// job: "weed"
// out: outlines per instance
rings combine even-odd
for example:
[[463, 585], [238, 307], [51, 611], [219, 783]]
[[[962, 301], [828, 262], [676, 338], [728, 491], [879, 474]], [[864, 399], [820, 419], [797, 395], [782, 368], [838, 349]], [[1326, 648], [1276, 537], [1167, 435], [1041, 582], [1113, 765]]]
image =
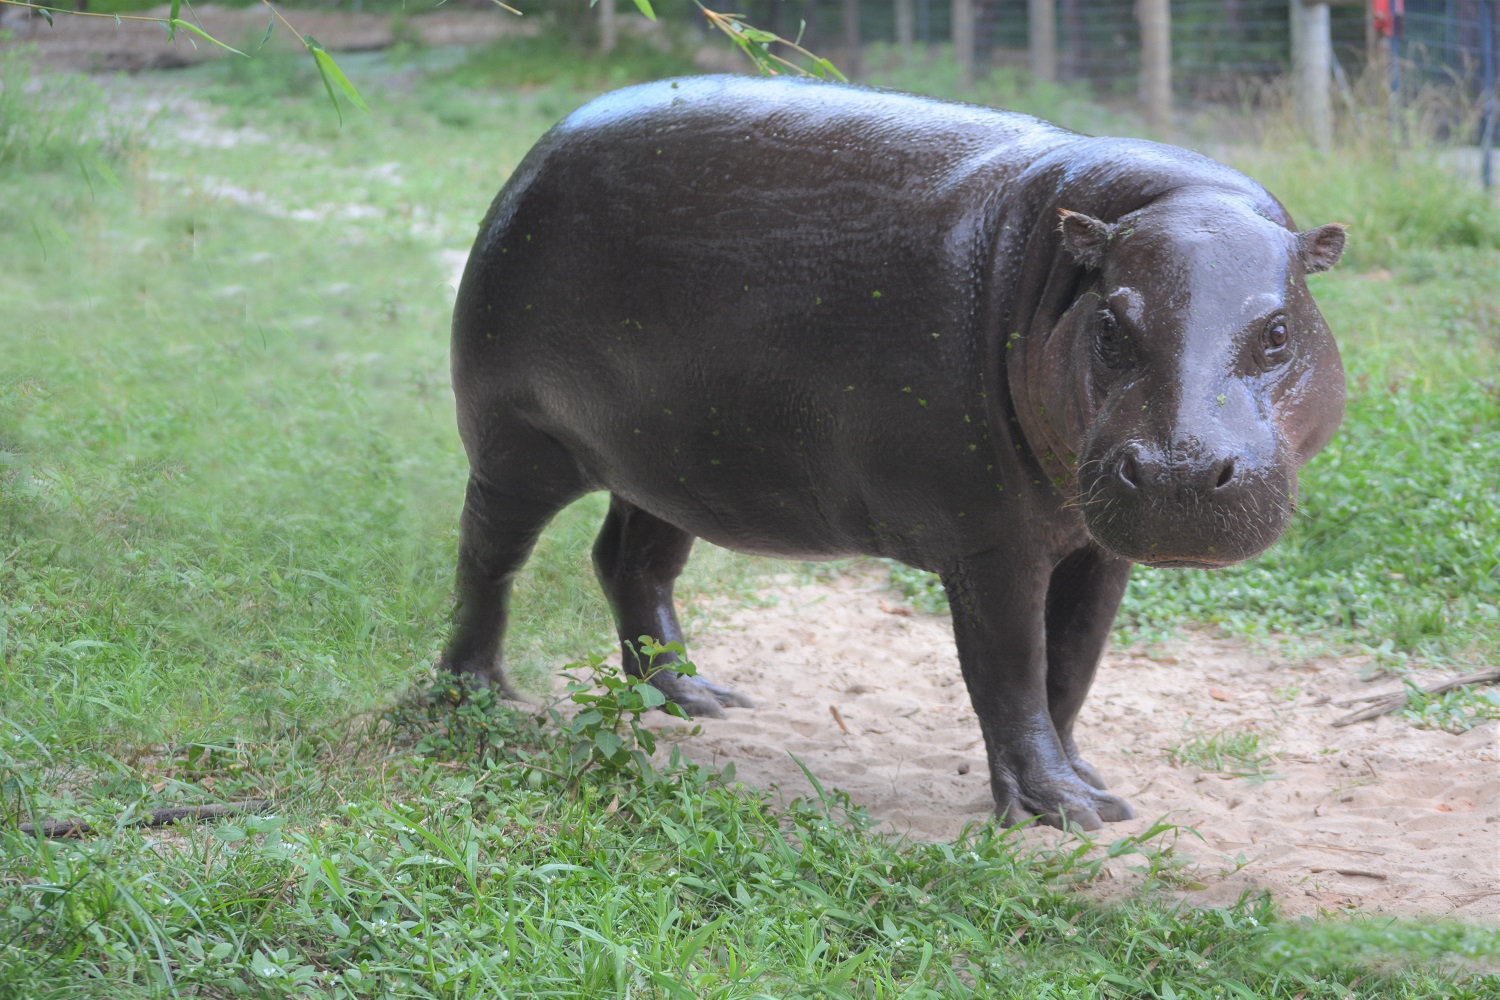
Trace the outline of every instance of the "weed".
[[665, 672], [682, 676], [696, 676], [696, 670], [681, 643], [673, 642], [664, 645], [649, 636], [640, 636], [635, 652], [646, 661], [642, 677], [622, 676], [598, 654], [591, 654], [586, 661], [572, 664], [563, 670], [569, 701], [581, 708], [568, 718], [554, 708], [550, 714], [574, 745], [568, 759], [570, 772], [577, 777], [594, 767], [613, 777], [633, 766], [635, 778], [649, 782], [657, 778], [650, 759], [656, 749], [656, 734], [641, 724], [645, 713], [658, 709], [680, 719], [689, 718], [678, 704], [670, 701], [650, 681]]
[[1404, 680], [1408, 695], [1408, 703], [1399, 713], [1421, 726], [1441, 729], [1453, 733], [1462, 733], [1486, 720], [1500, 719], [1500, 692], [1493, 688], [1460, 688], [1437, 695], [1429, 694], [1410, 681]]
[[1277, 760], [1276, 754], [1263, 747], [1261, 733], [1226, 730], [1210, 734], [1194, 734], [1178, 746], [1167, 749], [1168, 757], [1177, 763], [1225, 773], [1235, 777], [1270, 780], [1277, 776], [1268, 768]]

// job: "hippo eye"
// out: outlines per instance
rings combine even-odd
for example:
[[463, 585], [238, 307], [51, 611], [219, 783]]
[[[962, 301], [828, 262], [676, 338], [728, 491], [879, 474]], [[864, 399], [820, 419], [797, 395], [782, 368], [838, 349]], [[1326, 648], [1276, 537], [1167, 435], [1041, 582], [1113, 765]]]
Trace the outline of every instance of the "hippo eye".
[[1096, 349], [1100, 362], [1107, 368], [1114, 369], [1120, 366], [1123, 360], [1122, 337], [1119, 332], [1117, 319], [1110, 310], [1100, 310], [1099, 315], [1099, 325], [1096, 340]]
[[1284, 317], [1277, 317], [1271, 321], [1266, 330], [1266, 353], [1273, 356], [1280, 354], [1288, 343], [1289, 335]]

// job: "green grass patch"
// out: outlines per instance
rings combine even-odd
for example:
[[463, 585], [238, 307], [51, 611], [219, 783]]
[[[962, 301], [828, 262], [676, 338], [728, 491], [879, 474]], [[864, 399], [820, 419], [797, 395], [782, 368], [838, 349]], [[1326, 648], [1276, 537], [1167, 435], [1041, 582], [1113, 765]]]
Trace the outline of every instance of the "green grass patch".
[[1264, 746], [1262, 734], [1248, 731], [1225, 730], [1209, 734], [1195, 733], [1181, 743], [1168, 749], [1167, 756], [1176, 763], [1240, 777], [1267, 780], [1276, 777], [1270, 767], [1276, 762], [1276, 754]]
[[594, 94], [634, 83], [697, 73], [688, 42], [672, 30], [645, 35], [623, 32], [616, 49], [606, 57], [586, 51], [583, 39], [553, 28], [530, 38], [505, 38], [478, 49], [445, 76], [452, 81], [468, 87], [491, 89], [540, 88], [573, 95]]
[[242, 818], [168, 837], [125, 828], [76, 846], [3, 835], [7, 872], [27, 881], [0, 920], [0, 981], [34, 998], [74, 995], [74, 983], [115, 997], [147, 997], [194, 991], [230, 996], [346, 997], [551, 995], [565, 997], [940, 996], [1071, 997], [1483, 997], [1496, 978], [1470, 969], [1496, 954], [1495, 934], [1450, 923], [1402, 923], [1361, 918], [1283, 922], [1264, 898], [1246, 897], [1233, 907], [1203, 912], [1150, 893], [1101, 907], [1074, 890], [1097, 876], [1102, 858], [1136, 859], [1149, 887], [1171, 871], [1171, 827], [1159, 825], [1142, 839], [1117, 841], [1091, 860], [1087, 845], [1029, 850], [1017, 836], [982, 827], [949, 844], [911, 844], [873, 835], [864, 813], [839, 794], [822, 791], [781, 807], [676, 758], [654, 771], [568, 776], [572, 744], [511, 711], [416, 698], [388, 714], [384, 726], [346, 729], [347, 747], [327, 763], [343, 803], [300, 823], [278, 816]]
[[[130, 142], [130, 130], [107, 114], [103, 106], [104, 92], [91, 78], [69, 74], [49, 74], [44, 82], [35, 77], [33, 63], [36, 46], [7, 44], [0, 48], [0, 171], [33, 173], [65, 170], [83, 177], [87, 186], [114, 182], [113, 171]], [[0, 32], [0, 42], [9, 33]]]
[[1025, 113], [1089, 134], [1132, 135], [1143, 128], [1139, 118], [1127, 111], [1107, 108], [1092, 98], [1087, 85], [1038, 81], [1017, 67], [999, 67], [979, 74], [974, 80], [965, 83], [950, 50], [938, 48], [912, 58], [904, 58], [895, 47], [876, 44], [865, 47], [863, 62], [867, 70], [860, 82], [875, 86]]

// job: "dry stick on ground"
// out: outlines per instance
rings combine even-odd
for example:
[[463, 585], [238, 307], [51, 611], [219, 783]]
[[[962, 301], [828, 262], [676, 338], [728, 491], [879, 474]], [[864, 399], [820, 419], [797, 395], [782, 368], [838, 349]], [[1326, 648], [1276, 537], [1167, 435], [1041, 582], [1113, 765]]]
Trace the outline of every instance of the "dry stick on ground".
[[[122, 815], [121, 820], [127, 826], [137, 825], [151, 827], [162, 826], [184, 820], [198, 821], [220, 817], [265, 811], [272, 805], [271, 800], [249, 800], [249, 801], [149, 810], [133, 816], [128, 813]], [[89, 836], [95, 829], [88, 823], [81, 820], [48, 820], [38, 824], [26, 823], [19, 824], [19, 831], [24, 835], [38, 834], [48, 839]]]
[[1387, 880], [1389, 876], [1383, 873], [1360, 869], [1328, 867], [1311, 867], [1309, 870], [1315, 873], [1321, 873], [1332, 872], [1340, 875], [1362, 877], [1383, 880]]
[[[1371, 706], [1333, 721], [1331, 725], [1339, 727], [1371, 719], [1399, 709], [1408, 702], [1409, 695], [1407, 689], [1401, 691], [1358, 697], [1331, 703], [1338, 706], [1345, 707], [1363, 702], [1374, 702]], [[1453, 679], [1418, 689], [1427, 694], [1440, 694], [1459, 687], [1500, 681], [1500, 668], [1497, 668]]]

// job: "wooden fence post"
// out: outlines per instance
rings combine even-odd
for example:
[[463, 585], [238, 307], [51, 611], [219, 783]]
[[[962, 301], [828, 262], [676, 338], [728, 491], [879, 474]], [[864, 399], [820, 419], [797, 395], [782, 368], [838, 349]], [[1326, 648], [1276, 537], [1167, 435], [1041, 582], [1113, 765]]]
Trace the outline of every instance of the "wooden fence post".
[[903, 58], [911, 58], [916, 33], [915, 0], [895, 0], [895, 36], [896, 44]]
[[974, 0], [952, 0], [951, 9], [952, 32], [955, 60], [959, 68], [962, 82], [968, 84], [973, 82], [975, 65], [975, 19]]
[[616, 47], [618, 39], [618, 33], [614, 0], [597, 0], [597, 11], [599, 38], [599, 47], [602, 54], [610, 54]]
[[1164, 137], [1170, 134], [1172, 103], [1171, 79], [1170, 10], [1168, 0], [1137, 0], [1136, 13], [1139, 22], [1141, 39], [1141, 60], [1140, 95], [1148, 128], [1154, 133]]
[[843, 70], [851, 79], [862, 73], [862, 51], [860, 31], [860, 10], [859, 0], [842, 0]]
[[1057, 55], [1055, 7], [1054, 0], [1028, 0], [1028, 16], [1030, 59], [1032, 75], [1038, 81], [1055, 82], [1057, 78]]
[[1326, 148], [1332, 140], [1332, 112], [1331, 97], [1332, 55], [1329, 5], [1315, 0], [1290, 0], [1290, 5], [1294, 102], [1300, 123], [1310, 139], [1318, 148]]

